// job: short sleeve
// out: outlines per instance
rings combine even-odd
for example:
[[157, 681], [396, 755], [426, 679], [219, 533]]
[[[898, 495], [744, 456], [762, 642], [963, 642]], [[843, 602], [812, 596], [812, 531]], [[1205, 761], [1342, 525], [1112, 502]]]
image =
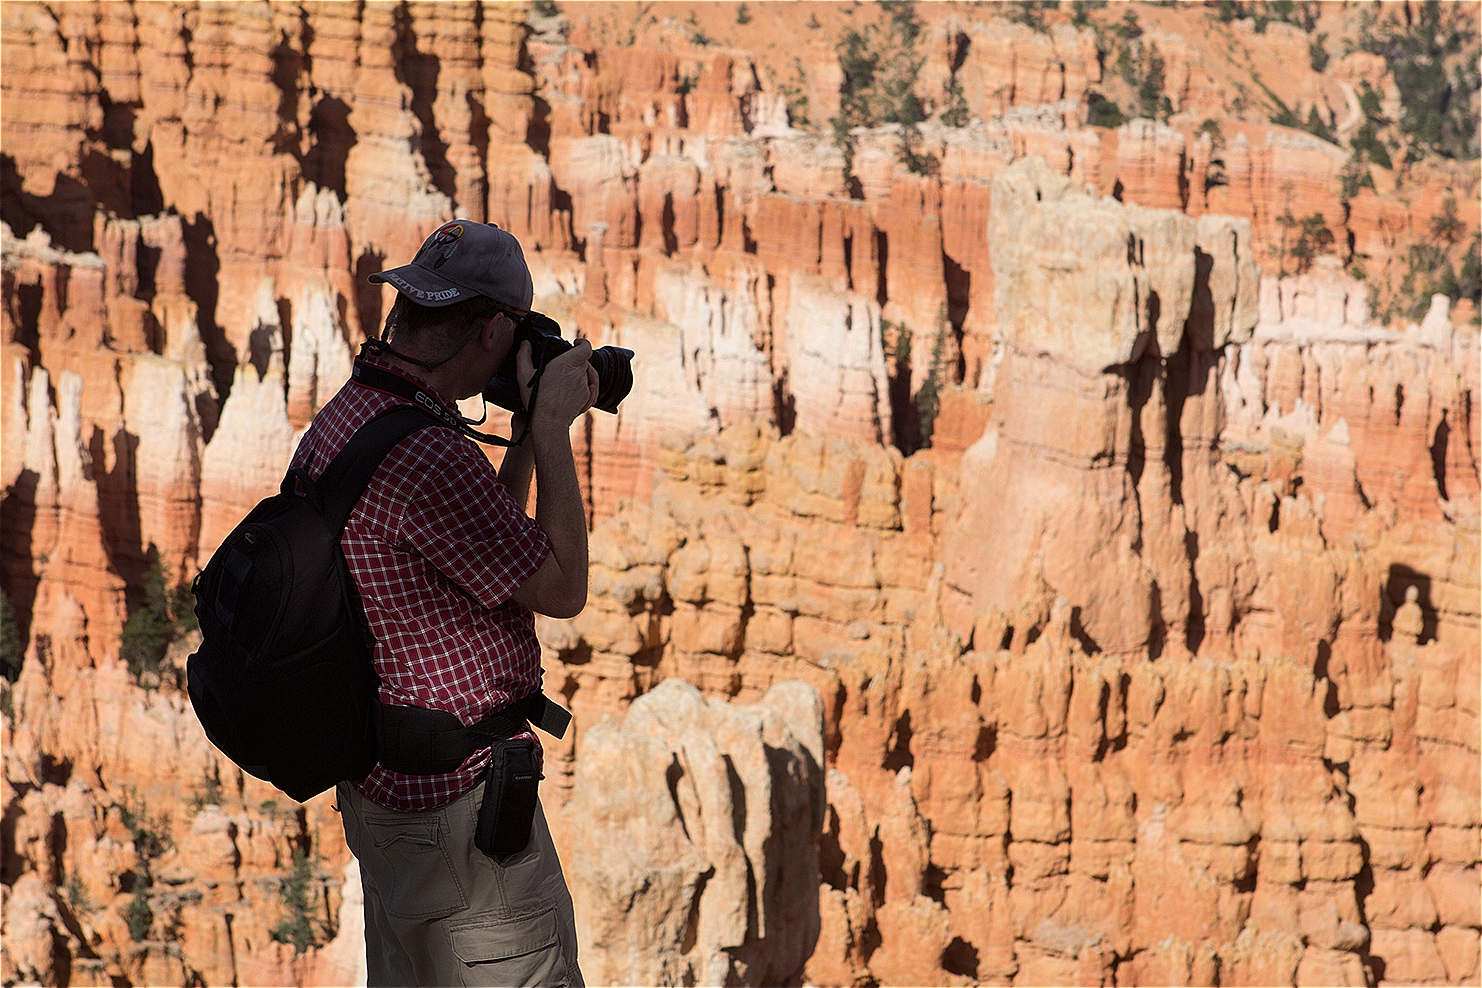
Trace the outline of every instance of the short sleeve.
[[491, 608], [503, 605], [540, 566], [550, 551], [549, 538], [512, 498], [488, 460], [464, 440], [454, 440], [437, 459], [435, 467], [423, 473], [415, 489], [407, 493], [407, 509], [396, 537], [399, 545], [423, 557], [478, 603]]

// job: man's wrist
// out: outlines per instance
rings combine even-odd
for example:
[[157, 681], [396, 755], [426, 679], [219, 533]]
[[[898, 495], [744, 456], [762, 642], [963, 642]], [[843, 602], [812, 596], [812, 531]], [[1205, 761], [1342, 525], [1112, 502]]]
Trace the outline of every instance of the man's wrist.
[[552, 419], [536, 416], [531, 419], [529, 434], [538, 443], [545, 443], [553, 441], [569, 443], [570, 437], [570, 423], [563, 424], [557, 419]]

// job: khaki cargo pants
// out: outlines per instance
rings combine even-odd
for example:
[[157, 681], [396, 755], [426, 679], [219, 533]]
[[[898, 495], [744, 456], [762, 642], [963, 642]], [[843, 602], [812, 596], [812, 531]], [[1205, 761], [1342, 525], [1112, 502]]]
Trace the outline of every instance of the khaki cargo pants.
[[499, 863], [476, 849], [472, 843], [483, 784], [443, 808], [419, 813], [402, 813], [379, 807], [343, 782], [336, 790], [347, 840], [360, 865], [364, 892], [368, 986], [583, 986], [570, 895], [541, 809], [538, 804], [528, 849]]

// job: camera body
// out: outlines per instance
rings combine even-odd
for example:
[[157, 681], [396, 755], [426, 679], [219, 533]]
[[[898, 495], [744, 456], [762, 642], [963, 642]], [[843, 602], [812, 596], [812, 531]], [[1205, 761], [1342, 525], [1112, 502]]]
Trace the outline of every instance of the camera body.
[[[571, 349], [574, 344], [563, 338], [558, 324], [546, 315], [532, 311], [517, 320], [514, 338], [509, 353], [496, 374], [483, 391], [485, 400], [513, 412], [525, 411], [518, 382], [518, 354], [522, 343], [530, 342], [532, 361], [538, 375], [548, 362]], [[616, 346], [605, 346], [592, 351], [590, 363], [598, 373], [599, 391], [594, 407], [610, 413], [616, 413], [618, 404], [631, 392], [633, 381], [631, 365], [633, 351]]]

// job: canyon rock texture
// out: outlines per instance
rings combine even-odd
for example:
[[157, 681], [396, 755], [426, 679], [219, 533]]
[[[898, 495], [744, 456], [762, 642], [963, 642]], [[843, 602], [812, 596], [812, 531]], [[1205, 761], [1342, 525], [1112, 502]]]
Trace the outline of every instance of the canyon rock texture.
[[[363, 984], [359, 877], [329, 795], [298, 805], [227, 762], [204, 738], [181, 685], [192, 640], [180, 591], [249, 506], [276, 488], [296, 441], [392, 300], [365, 278], [410, 256], [430, 228], [454, 216], [499, 223], [524, 243], [540, 307], [573, 334], [634, 350], [637, 385], [616, 416], [595, 412], [574, 427], [592, 526], [591, 600], [574, 620], [539, 620], [547, 690], [575, 714], [565, 741], [546, 740], [545, 807], [574, 892], [586, 979], [592, 984], [1045, 985], [1476, 985], [1482, 932], [1482, 757], [1479, 740], [1479, 180], [1474, 131], [1421, 130], [1416, 80], [1387, 55], [1440, 24], [1463, 41], [1436, 43], [1447, 97], [1474, 129], [1476, 9], [1468, 5], [1249, 5], [669, 4], [5, 2], [3, 15], [3, 288], [0, 566], [6, 607], [0, 709], [4, 984]], [[904, 65], [917, 104], [888, 106], [891, 76]]]

